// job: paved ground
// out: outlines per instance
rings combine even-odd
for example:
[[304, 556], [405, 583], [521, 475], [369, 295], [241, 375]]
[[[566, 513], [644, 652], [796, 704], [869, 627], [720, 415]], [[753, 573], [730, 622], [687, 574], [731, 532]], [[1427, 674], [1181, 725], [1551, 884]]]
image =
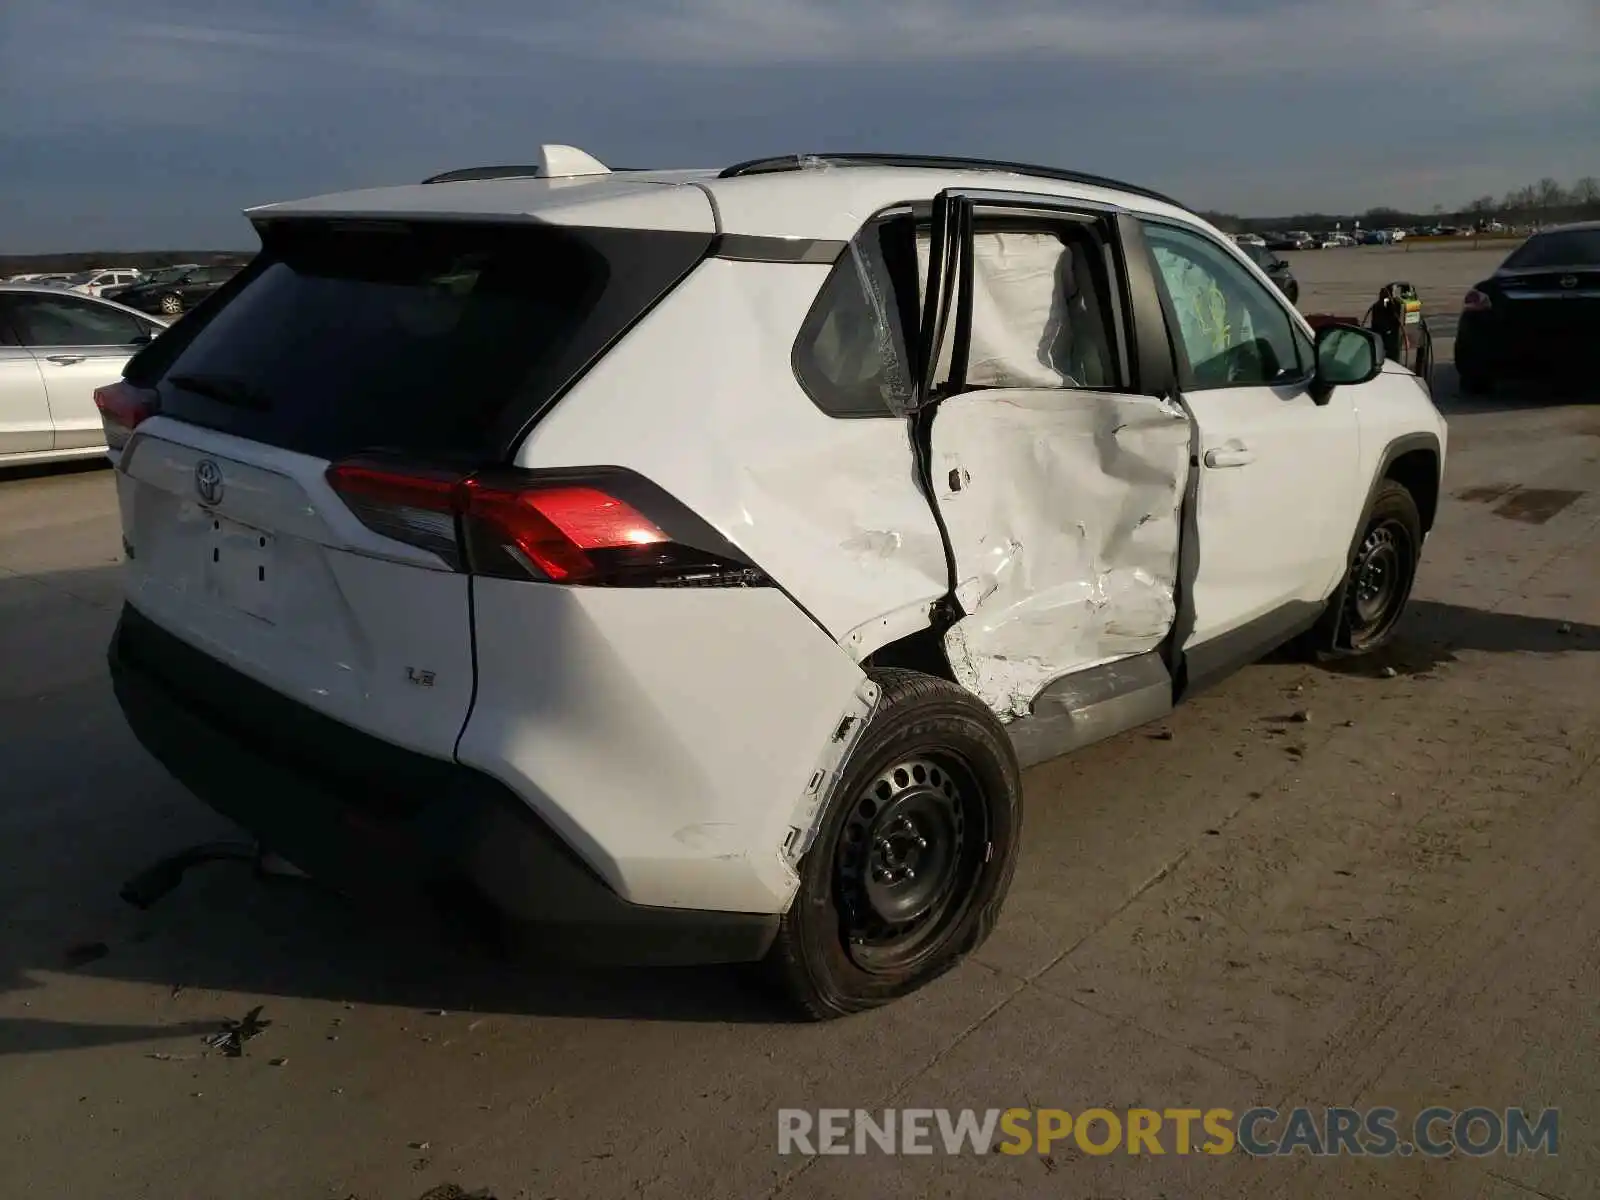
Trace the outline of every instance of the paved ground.
[[[518, 974], [451, 947], [430, 931], [381, 927], [302, 884], [261, 885], [230, 864], [206, 868], [148, 915], [119, 904], [117, 884], [160, 853], [225, 831], [136, 747], [112, 705], [101, 657], [116, 605], [114, 495], [105, 470], [59, 472], [0, 481], [0, 1106], [0, 1196], [411, 1199], [449, 1182], [498, 1197], [677, 1196], [1475, 1197], [1479, 1200], [1596, 1196], [1600, 1110], [1600, 771], [1600, 408], [1530, 392], [1463, 406], [1444, 372], [1454, 440], [1446, 499], [1390, 676], [1277, 662], [1254, 666], [1171, 719], [1169, 741], [1139, 731], [1029, 773], [1026, 852], [1001, 928], [973, 963], [894, 1009], [819, 1028], [784, 1024], [737, 972], [583, 975], [532, 965]], [[1241, 1111], [1256, 1103], [1562, 1107], [1560, 1155], [1439, 1162], [1110, 1156], [796, 1160], [775, 1155], [777, 1107], [1221, 1106]], [[1494, 264], [1492, 254], [1332, 251], [1296, 256], [1309, 307], [1357, 308], [1387, 279], [1410, 275], [1436, 313]], [[202, 1036], [259, 1004], [272, 1024], [239, 1060], [203, 1054]]]

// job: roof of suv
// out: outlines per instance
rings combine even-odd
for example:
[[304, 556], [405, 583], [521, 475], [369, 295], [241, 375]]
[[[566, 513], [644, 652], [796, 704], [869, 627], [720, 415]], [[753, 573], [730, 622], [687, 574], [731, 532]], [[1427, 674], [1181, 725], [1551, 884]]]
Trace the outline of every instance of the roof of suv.
[[[1059, 196], [1194, 221], [1195, 215], [1159, 194], [1111, 180], [1025, 164], [904, 156], [832, 156], [759, 160], [724, 170], [647, 170], [546, 177], [529, 168], [509, 167], [450, 173], [431, 182], [346, 192], [251, 208], [246, 215], [257, 221], [289, 217], [358, 217], [467, 220], [520, 219], [587, 226], [644, 228], [757, 236], [849, 240], [872, 213], [958, 186]], [[489, 178], [451, 178], [500, 171], [508, 173]]]

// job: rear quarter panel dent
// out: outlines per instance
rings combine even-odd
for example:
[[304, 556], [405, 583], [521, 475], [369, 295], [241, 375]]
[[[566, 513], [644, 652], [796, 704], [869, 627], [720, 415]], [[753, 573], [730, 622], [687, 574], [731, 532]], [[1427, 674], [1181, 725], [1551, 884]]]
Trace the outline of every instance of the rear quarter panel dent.
[[800, 387], [788, 365], [794, 339], [829, 267], [708, 260], [622, 341], [531, 433], [516, 458], [527, 467], [611, 464], [636, 469], [683, 501], [753, 558], [836, 639], [847, 640], [858, 657], [876, 648], [871, 622], [936, 600], [945, 593], [946, 566], [940, 533], [914, 478], [907, 423], [896, 418], [843, 420], [821, 414]]
[[793, 892], [794, 876], [781, 854], [794, 818], [843, 716], [858, 711], [863, 673], [844, 651], [776, 589], [660, 589], [572, 588], [481, 578], [474, 591], [479, 652], [477, 697], [458, 749], [459, 759], [511, 785], [624, 898], [634, 903], [745, 912], [782, 912]]

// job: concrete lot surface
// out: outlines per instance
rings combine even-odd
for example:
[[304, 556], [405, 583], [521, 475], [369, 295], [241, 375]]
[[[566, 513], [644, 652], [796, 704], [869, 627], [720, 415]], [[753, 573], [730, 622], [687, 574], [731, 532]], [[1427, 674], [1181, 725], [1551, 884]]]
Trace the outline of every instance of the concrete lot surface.
[[[1339, 670], [1277, 660], [1250, 668], [1165, 721], [1028, 773], [1025, 853], [1001, 926], [973, 962], [892, 1009], [821, 1027], [786, 1023], [739, 971], [581, 974], [542, 964], [497, 965], [432, 930], [383, 924], [302, 883], [263, 883], [232, 863], [203, 868], [147, 914], [121, 904], [117, 886], [157, 856], [227, 831], [134, 744], [110, 696], [102, 654], [117, 611], [119, 546], [110, 474], [100, 467], [0, 479], [0, 1196], [414, 1200], [480, 1190], [500, 1200], [595, 1197], [1375, 1197], [1575, 1200], [1600, 1194], [1600, 889], [1600, 738], [1600, 397], [1554, 397], [1533, 389], [1464, 405], [1440, 378], [1453, 436], [1446, 495], [1399, 644], [1379, 663]], [[1089, 1155], [1065, 1143], [1048, 1156], [780, 1158], [775, 1147], [780, 1107], [1273, 1107], [1388, 1104], [1411, 1116], [1426, 1106], [1561, 1108], [1557, 1156], [1343, 1159]], [[1361, 310], [1385, 280], [1409, 277], [1442, 319], [1499, 253], [1341, 250], [1294, 256], [1308, 309]], [[271, 1025], [235, 1059], [207, 1051], [202, 1039], [258, 1005]]]

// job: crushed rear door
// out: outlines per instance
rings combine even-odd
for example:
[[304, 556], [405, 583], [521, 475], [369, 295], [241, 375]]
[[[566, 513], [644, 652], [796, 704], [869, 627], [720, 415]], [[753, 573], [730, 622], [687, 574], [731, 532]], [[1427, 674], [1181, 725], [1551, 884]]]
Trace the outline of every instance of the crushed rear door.
[[1063, 676], [1163, 647], [1175, 620], [1181, 522], [1189, 472], [1194, 423], [1173, 395], [1170, 353], [1155, 311], [1136, 321], [1138, 287], [1129, 272], [1141, 262], [1123, 248], [1138, 232], [1111, 210], [1029, 194], [946, 192], [937, 199], [923, 270], [927, 300], [920, 362], [927, 486], [943, 528], [953, 569], [952, 592], [960, 616], [944, 636], [947, 655], [958, 680], [1006, 720], [1032, 715], [1035, 698]]

